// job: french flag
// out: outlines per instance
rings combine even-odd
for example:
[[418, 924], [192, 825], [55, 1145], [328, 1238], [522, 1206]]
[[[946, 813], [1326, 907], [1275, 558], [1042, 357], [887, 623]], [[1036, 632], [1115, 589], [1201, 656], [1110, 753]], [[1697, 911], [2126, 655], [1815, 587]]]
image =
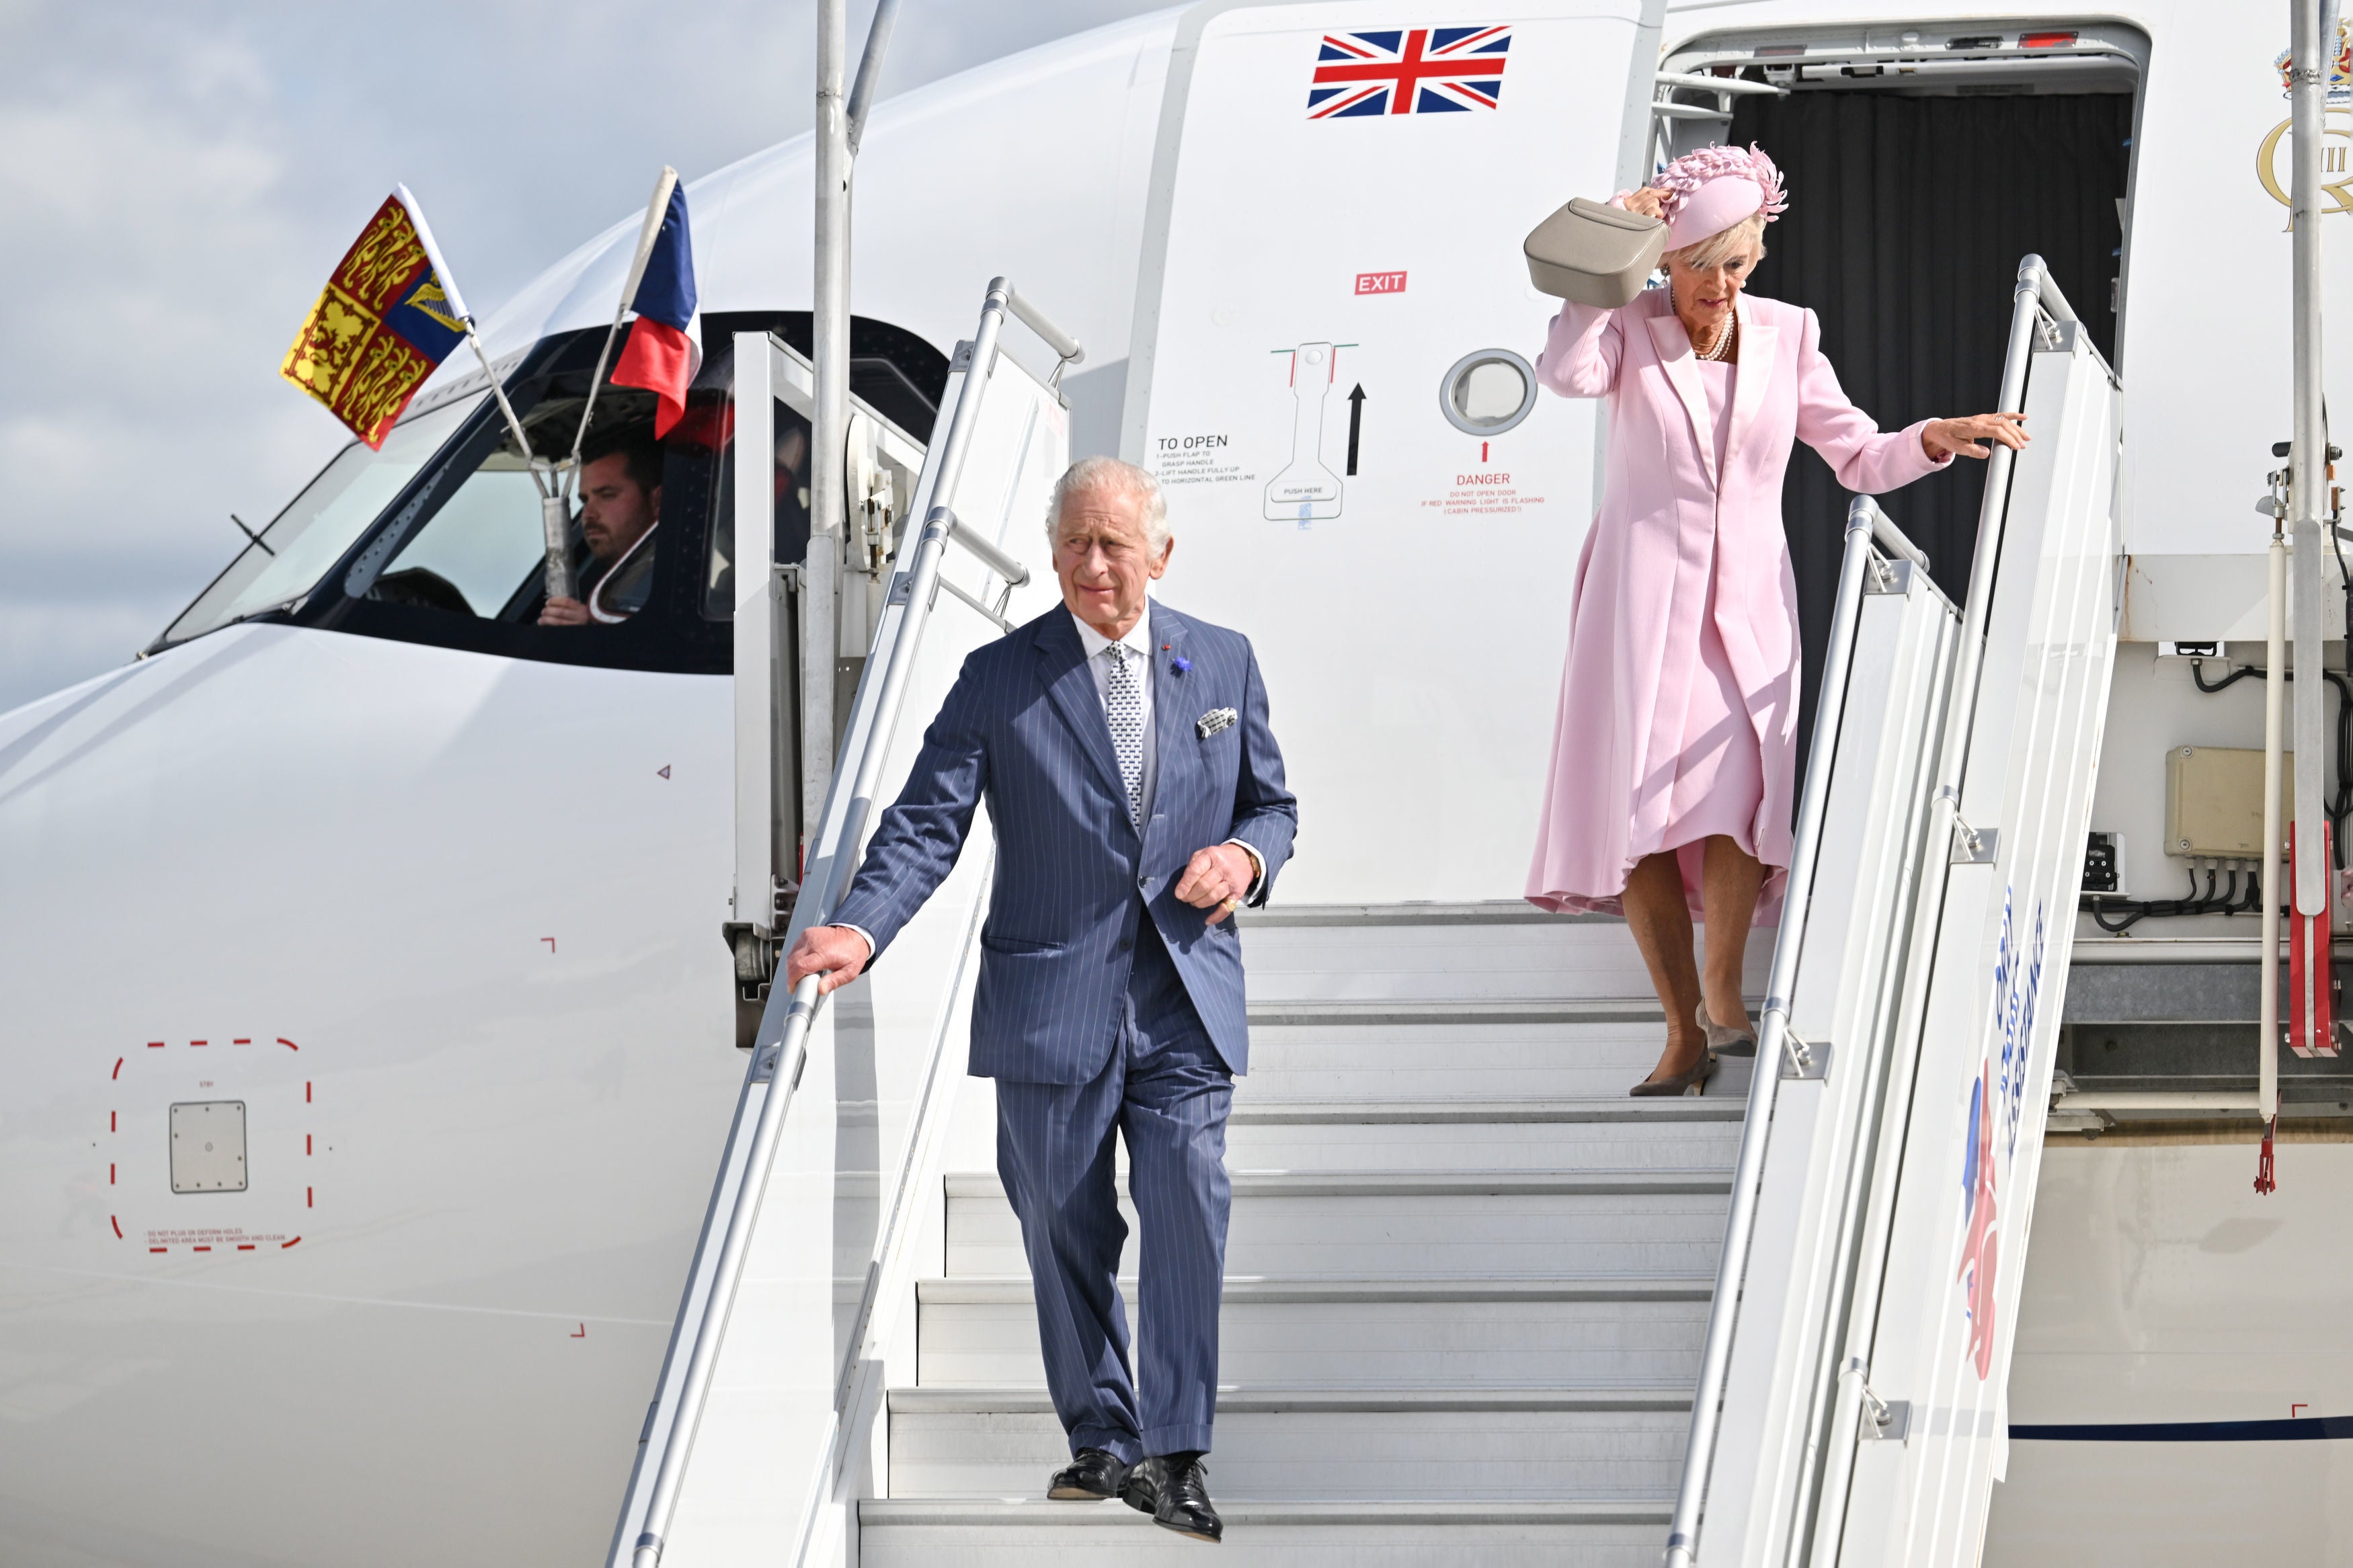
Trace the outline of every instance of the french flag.
[[654, 425], [657, 439], [666, 437], [683, 415], [688, 389], [701, 366], [702, 352], [686, 195], [682, 184], [673, 184], [648, 263], [628, 307], [638, 314], [610, 379], [612, 384], [652, 391], [660, 400]]

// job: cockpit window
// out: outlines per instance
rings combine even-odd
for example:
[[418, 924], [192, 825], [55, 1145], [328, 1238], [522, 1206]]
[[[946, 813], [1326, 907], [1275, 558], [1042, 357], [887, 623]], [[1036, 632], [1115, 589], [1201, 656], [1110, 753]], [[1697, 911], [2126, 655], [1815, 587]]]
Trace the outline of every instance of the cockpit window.
[[478, 396], [459, 400], [401, 421], [376, 452], [355, 441], [346, 446], [171, 626], [161, 640], [177, 643], [260, 612], [276, 609], [303, 597], [448, 441], [482, 399]]
[[525, 583], [544, 567], [545, 547], [540, 492], [526, 463], [502, 443], [466, 480], [426, 526], [415, 534], [366, 591], [379, 601], [411, 604], [476, 616], [499, 617]]
[[[807, 314], [705, 315], [705, 356], [679, 421], [656, 439], [654, 395], [605, 382], [596, 395], [564, 521], [573, 570], [572, 595], [548, 595], [545, 521], [532, 464], [572, 453], [607, 336], [602, 328], [556, 334], [533, 344], [501, 378], [529, 444], [518, 443], [495, 403], [478, 393], [411, 416], [396, 427], [378, 454], [354, 445], [339, 455], [152, 647], [152, 652], [240, 621], [259, 620], [507, 658], [674, 674], [725, 674], [733, 666], [732, 347], [736, 331], [807, 332]], [[861, 318], [853, 321], [852, 391], [900, 399], [908, 429], [927, 428], [947, 375], [947, 358], [912, 332]], [[776, 465], [777, 561], [797, 561], [807, 552], [806, 428], [780, 409]]]

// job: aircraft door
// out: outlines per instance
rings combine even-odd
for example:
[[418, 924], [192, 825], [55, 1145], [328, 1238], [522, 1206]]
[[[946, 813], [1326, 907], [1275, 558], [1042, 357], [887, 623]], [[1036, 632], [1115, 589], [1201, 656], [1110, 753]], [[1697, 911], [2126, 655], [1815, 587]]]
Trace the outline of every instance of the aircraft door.
[[[828, 780], [804, 778], [803, 759], [813, 752], [802, 731], [801, 672], [814, 659], [830, 659], [835, 672], [834, 736], [838, 742], [881, 611], [885, 586], [923, 464], [924, 447], [871, 407], [853, 397], [848, 438], [849, 514], [830, 534], [812, 532], [807, 512], [807, 444], [814, 405], [812, 371], [803, 357], [765, 331], [736, 334], [731, 550], [735, 727], [735, 851], [732, 914], [724, 931], [735, 957], [737, 1044], [749, 1047], [801, 881], [803, 849]], [[829, 541], [843, 552], [835, 575], [834, 647], [814, 650], [804, 646], [804, 552], [812, 538]], [[773, 454], [771, 462], [749, 460], [756, 453]]]
[[1350, 3], [1197, 9], [1179, 25], [1150, 199], [1121, 453], [1158, 475], [1179, 546], [1164, 590], [1170, 603], [1248, 633], [1262, 660], [1293, 786], [1312, 806], [1312, 847], [1286, 874], [1285, 896], [1313, 901], [1514, 898], [1521, 891], [1542, 793], [1579, 553], [1594, 508], [1597, 404], [1540, 393], [1533, 367], [1560, 302], [1533, 289], [1520, 247], [1528, 229], [1574, 195], [1605, 199], [1645, 172], [1658, 6], [1580, 0], [1518, 8], [1510, 21], [1461, 0], [1409, 8]]

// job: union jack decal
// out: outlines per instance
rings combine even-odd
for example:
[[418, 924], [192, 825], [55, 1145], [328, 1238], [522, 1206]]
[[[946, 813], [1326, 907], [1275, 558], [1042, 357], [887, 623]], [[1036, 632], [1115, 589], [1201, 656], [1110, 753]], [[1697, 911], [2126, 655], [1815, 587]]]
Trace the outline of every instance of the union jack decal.
[[1434, 27], [1327, 34], [1323, 37], [1308, 100], [1308, 119], [1322, 119], [1497, 109], [1511, 37], [1508, 26]]

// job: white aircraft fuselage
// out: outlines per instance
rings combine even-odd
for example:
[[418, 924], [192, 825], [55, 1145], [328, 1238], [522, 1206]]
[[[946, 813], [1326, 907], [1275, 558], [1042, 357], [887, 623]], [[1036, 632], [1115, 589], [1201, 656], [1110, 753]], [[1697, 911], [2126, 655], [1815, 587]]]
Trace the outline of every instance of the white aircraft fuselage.
[[[733, 720], [729, 678], [512, 658], [307, 624], [301, 607], [199, 635], [0, 718], [0, 1041], [9, 1088], [0, 1153], [0, 1562], [85, 1564], [577, 1563], [606, 1550], [741, 1079], [729, 951]], [[1308, 823], [1286, 896], [1323, 901], [1515, 897], [1550, 725], [1576, 548], [1590, 514], [1590, 426], [1576, 425], [1576, 484], [1477, 538], [1431, 522], [1419, 557], [1357, 556], [1324, 633], [1293, 626], [1261, 642]], [[2203, 581], [2233, 605], [2220, 635], [2243, 637], [2265, 531], [2247, 510], [2288, 421], [2285, 216], [2255, 172], [2286, 109], [2269, 59], [2286, 44], [2284, 6], [2140, 3], [2098, 12], [2147, 39], [2118, 297], [2128, 542], [2154, 585], [2126, 607], [2128, 642], [2200, 635], [2158, 612]], [[1095, 31], [956, 77], [881, 107], [858, 163], [855, 311], [951, 351], [991, 274], [1008, 274], [1089, 348], [1069, 380], [1074, 450], [1147, 455], [1121, 420], [1135, 322], [1207, 331], [1151, 314], [1142, 265], [1177, 11]], [[1517, 208], [1467, 216], [1449, 204], [1456, 175], [1399, 134], [1384, 155], [1417, 253], [1315, 225], [1266, 240], [1341, 276], [1398, 277], [1398, 308], [1446, 318], [1450, 265], [1490, 265], [1571, 190], [1555, 189], [1556, 148], [1526, 146]], [[705, 313], [805, 310], [809, 301], [810, 142], [798, 138], [691, 185]], [[1838, 8], [1757, 2], [1664, 13], [1667, 56], [1709, 35], [1840, 28], [1876, 40], [2090, 16], [2040, 0], [1985, 22], [1885, 3]], [[513, 354], [608, 315], [638, 219], [631, 215], [529, 285], [488, 326], [492, 353]], [[1404, 722], [1365, 688], [1408, 673], [1419, 695], [1479, 688], [1465, 713], [1525, 716], [1493, 750], [1398, 745], [1379, 770], [1357, 765], [1365, 726]], [[1179, 555], [1166, 592], [1190, 610], [1266, 618], [1277, 587], [1222, 547]], [[1331, 637], [1433, 602], [1462, 664], [1402, 673]], [[1476, 650], [1482, 626], [1530, 626], [1546, 656], [1493, 665]], [[1462, 443], [1418, 385], [1414, 433], [1382, 439]], [[1514, 350], [1534, 358], [1552, 306], [1528, 290]], [[2342, 1252], [2342, 1225], [2285, 1205], [2310, 1247]], [[2125, 660], [2116, 710], [2170, 700]], [[1549, 398], [1516, 439], [1567, 439]], [[2000, 179], [1983, 165], [1913, 171], [1921, 182]], [[1632, 27], [1640, 5], [1553, 7]], [[1576, 161], [1612, 167], [1621, 112], [1609, 105], [1607, 142]], [[2067, 1203], [2094, 1203], [2102, 1182], [2067, 1166]], [[2103, 774], [2114, 816], [2156, 807]], [[1372, 26], [1358, 3], [1287, 9]], [[2147, 830], [2148, 880], [2169, 875]], [[1425, 828], [1449, 847], [1417, 859]]]

